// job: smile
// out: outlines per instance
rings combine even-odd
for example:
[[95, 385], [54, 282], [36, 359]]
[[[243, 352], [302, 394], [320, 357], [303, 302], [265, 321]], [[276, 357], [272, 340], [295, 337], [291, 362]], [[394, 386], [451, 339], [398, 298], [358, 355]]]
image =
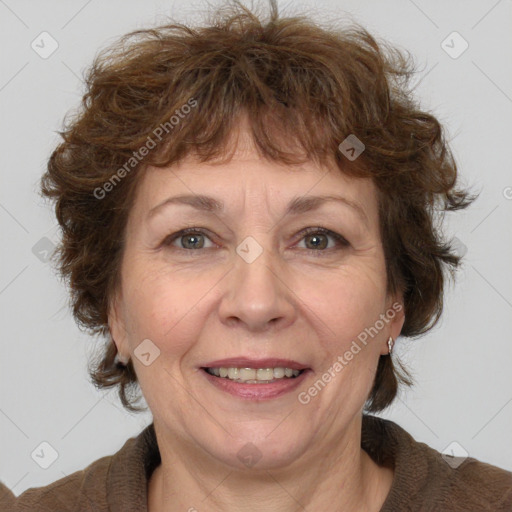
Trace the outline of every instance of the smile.
[[275, 382], [281, 379], [297, 378], [304, 370], [297, 370], [283, 367], [267, 368], [257, 368], [219, 367], [215, 367], [213, 368], [204, 368], [205, 371], [214, 376], [248, 384], [265, 384]]
[[[293, 370], [285, 367], [265, 368], [223, 367], [202, 367], [200, 372], [213, 387], [222, 392], [237, 398], [245, 400], [260, 401], [268, 400], [278, 398], [295, 390], [300, 386], [310, 373], [313, 373], [311, 369]], [[274, 377], [275, 371], [278, 377]], [[230, 372], [233, 377], [228, 376]]]

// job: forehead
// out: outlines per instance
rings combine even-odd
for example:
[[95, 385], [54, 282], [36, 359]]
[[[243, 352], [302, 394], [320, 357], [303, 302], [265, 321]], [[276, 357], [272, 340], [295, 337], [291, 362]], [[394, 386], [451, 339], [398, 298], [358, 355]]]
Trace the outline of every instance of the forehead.
[[227, 212], [232, 208], [237, 209], [243, 205], [247, 207], [265, 202], [270, 207], [285, 207], [291, 213], [299, 213], [314, 209], [325, 202], [343, 202], [361, 213], [371, 213], [376, 207], [375, 186], [370, 179], [355, 178], [343, 174], [338, 168], [328, 167], [320, 167], [312, 161], [293, 167], [255, 157], [251, 159], [235, 157], [228, 162], [219, 164], [188, 159], [167, 168], [147, 168], [139, 183], [135, 205], [139, 213], [147, 212], [151, 215], [155, 214], [162, 204], [186, 204], [198, 210], [209, 211], [219, 214]]
[[371, 179], [348, 176], [339, 169], [333, 158], [330, 164], [322, 165], [310, 160], [300, 164], [290, 165], [264, 158], [257, 151], [246, 121], [242, 121], [236, 132], [232, 133], [226, 147], [230, 157], [202, 162], [193, 154], [189, 154], [179, 162], [165, 168], [149, 166], [145, 168], [137, 186], [135, 201], [133, 207], [135, 217], [140, 218], [152, 215], [157, 206], [172, 197], [181, 196], [206, 196], [214, 201], [191, 200], [199, 209], [208, 210], [208, 202], [211, 211], [217, 214], [242, 214], [244, 209], [257, 209], [264, 205], [278, 215], [295, 208], [295, 212], [311, 209], [312, 203], [300, 199], [315, 196], [339, 196], [364, 211], [362, 216], [368, 221], [377, 216], [377, 201], [375, 185]]

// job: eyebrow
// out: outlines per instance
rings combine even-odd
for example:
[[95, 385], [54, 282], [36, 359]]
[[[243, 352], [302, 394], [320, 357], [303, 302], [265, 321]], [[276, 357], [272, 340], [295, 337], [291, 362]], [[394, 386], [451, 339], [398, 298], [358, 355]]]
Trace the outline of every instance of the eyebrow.
[[[321, 195], [319, 196], [305, 196], [294, 198], [288, 205], [284, 215], [297, 215], [313, 211], [318, 209], [324, 204], [330, 202], [337, 202], [346, 205], [356, 212], [366, 225], [369, 226], [369, 221], [365, 211], [362, 206], [358, 203], [342, 196], [328, 195]], [[172, 204], [179, 204], [188, 205], [200, 211], [215, 213], [219, 213], [224, 211], [224, 203], [214, 198], [203, 195], [181, 195], [168, 198], [151, 209], [148, 214], [148, 220], [152, 217], [165, 206]]]

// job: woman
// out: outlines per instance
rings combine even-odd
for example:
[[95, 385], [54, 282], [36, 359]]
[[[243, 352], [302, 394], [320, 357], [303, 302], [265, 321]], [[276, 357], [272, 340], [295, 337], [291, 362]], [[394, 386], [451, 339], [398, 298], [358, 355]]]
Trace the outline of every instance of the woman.
[[416, 441], [396, 423], [369, 414], [384, 410], [396, 397], [399, 384], [412, 385], [410, 374], [392, 355], [395, 338], [421, 335], [433, 327], [441, 315], [446, 270], [454, 271], [461, 259], [436, 229], [436, 212], [466, 208], [474, 197], [456, 186], [457, 168], [436, 118], [418, 108], [406, 86], [412, 69], [400, 53], [378, 42], [361, 27], [337, 31], [323, 29], [304, 18], [281, 18], [273, 1], [269, 23], [239, 5], [219, 13], [211, 25], [196, 29], [173, 25], [135, 32], [97, 58], [89, 74], [82, 110], [62, 134], [64, 140], [52, 154], [42, 184], [43, 195], [53, 200], [64, 237], [57, 253], [61, 274], [70, 280], [75, 319], [93, 332], [108, 336], [105, 355], [91, 376], [99, 387], [117, 386], [125, 408], [137, 411], [133, 393], [139, 385], [153, 416], [153, 423], [116, 453], [44, 488], [30, 489], [19, 496], [13, 510], [168, 511], [294, 510], [406, 511], [512, 510], [512, 473], [471, 458], [451, 459]]

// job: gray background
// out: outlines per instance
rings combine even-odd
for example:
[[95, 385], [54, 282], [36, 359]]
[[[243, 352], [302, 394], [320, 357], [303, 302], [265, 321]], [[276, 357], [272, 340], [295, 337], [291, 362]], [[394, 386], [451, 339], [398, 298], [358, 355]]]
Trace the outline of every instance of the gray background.
[[[37, 195], [38, 183], [66, 112], [79, 104], [83, 90], [81, 74], [99, 50], [125, 32], [164, 21], [164, 14], [192, 22], [206, 7], [198, 1], [44, 1], [0, 0], [1, 73], [0, 77], [1, 141], [0, 223], [2, 238], [0, 289], [1, 326], [0, 479], [18, 495], [29, 487], [46, 485], [114, 452], [152, 420], [150, 414], [132, 415], [123, 410], [114, 392], [97, 391], [87, 380], [86, 361], [101, 341], [79, 331], [68, 311], [66, 290], [45, 261], [45, 252], [59, 236], [51, 210]], [[445, 315], [436, 329], [419, 340], [398, 339], [396, 351], [412, 370], [419, 384], [405, 393], [382, 416], [399, 423], [415, 437], [442, 452], [458, 442], [453, 454], [463, 449], [471, 456], [512, 471], [512, 444], [510, 440], [512, 421], [512, 274], [510, 267], [512, 248], [512, 59], [512, 0], [460, 1], [337, 1], [295, 2], [292, 12], [306, 6], [318, 21], [340, 18], [345, 10], [374, 34], [414, 53], [420, 70], [415, 80], [422, 107], [435, 113], [446, 126], [464, 182], [482, 190], [481, 196], [468, 211], [446, 216], [446, 232], [459, 238], [461, 252], [468, 251], [456, 285], [447, 290]], [[47, 470], [40, 467], [30, 456], [44, 441], [50, 444], [59, 456]], [[470, 46], [454, 59], [441, 46], [451, 32], [457, 31]], [[40, 33], [46, 30], [58, 44], [58, 49], [45, 60], [32, 49], [31, 43], [42, 45]], [[460, 52], [462, 39], [447, 40], [453, 51]], [[51, 50], [51, 40], [45, 39], [44, 49]], [[281, 9], [291, 6], [291, 2], [280, 2]]]

